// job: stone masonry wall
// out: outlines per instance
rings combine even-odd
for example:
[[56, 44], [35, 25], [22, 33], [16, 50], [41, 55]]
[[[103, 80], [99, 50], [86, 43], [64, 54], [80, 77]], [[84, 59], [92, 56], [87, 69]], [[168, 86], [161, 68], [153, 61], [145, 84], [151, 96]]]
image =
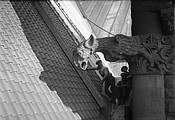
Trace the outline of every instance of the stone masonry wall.
[[[174, 63], [173, 66], [174, 70], [170, 73], [169, 74], [165, 74], [165, 102], [166, 116], [166, 120], [174, 120], [175, 118], [175, 58], [173, 62]], [[167, 35], [173, 35], [174, 31], [174, 18], [173, 13], [174, 9], [172, 8], [168, 8], [170, 9], [162, 9], [161, 11], [161, 15], [162, 29], [164, 34]], [[173, 41], [174, 47], [175, 45], [175, 41]], [[175, 57], [175, 52], [174, 54]], [[175, 51], [175, 47], [174, 50]]]

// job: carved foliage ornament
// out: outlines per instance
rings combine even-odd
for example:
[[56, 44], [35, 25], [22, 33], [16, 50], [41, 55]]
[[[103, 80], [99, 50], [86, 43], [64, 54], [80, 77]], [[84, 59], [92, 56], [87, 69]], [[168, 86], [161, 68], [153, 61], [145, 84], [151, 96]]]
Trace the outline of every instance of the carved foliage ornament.
[[140, 56], [141, 57], [136, 56], [131, 58], [129, 62], [130, 62], [131, 66], [131, 72], [142, 74], [145, 73], [153, 73], [151, 74], [160, 73], [171, 72], [173, 65], [173, 41], [172, 43], [173, 38], [169, 36], [163, 36], [159, 34], [154, 34], [150, 35], [143, 35], [139, 36], [140, 40], [142, 40], [142, 46], [144, 47], [146, 55], [147, 54], [152, 58], [149, 63], [149, 59], [145, 59], [144, 57]]

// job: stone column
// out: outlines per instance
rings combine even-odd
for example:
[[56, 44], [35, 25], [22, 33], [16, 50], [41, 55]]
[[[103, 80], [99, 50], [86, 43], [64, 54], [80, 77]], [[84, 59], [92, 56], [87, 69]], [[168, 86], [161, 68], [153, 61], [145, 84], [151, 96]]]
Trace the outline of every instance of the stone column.
[[142, 41], [142, 45], [143, 53], [146, 56], [135, 56], [131, 57], [129, 61], [128, 61], [130, 69], [131, 74], [133, 75], [132, 84], [132, 106], [133, 120], [165, 120], [165, 99], [164, 78], [164, 74], [172, 70], [173, 48], [172, 42], [172, 38], [168, 36], [163, 36], [160, 34], [148, 34], [144, 35], [140, 35], [132, 38], [138, 41]]
[[131, 5], [132, 11], [131, 9], [132, 17], [132, 36], [143, 35], [143, 36], [145, 35], [146, 36], [141, 38], [147, 39], [143, 45], [146, 50], [151, 56], [151, 60], [154, 65], [151, 65], [145, 57], [138, 56], [131, 58], [131, 61], [129, 62], [130, 66], [130, 71], [132, 72], [133, 76], [133, 81], [132, 87], [133, 93], [132, 108], [133, 116], [133, 120], [164, 120], [166, 119], [165, 110], [165, 97], [164, 78], [164, 74], [170, 71], [171, 71], [173, 62], [172, 63], [173, 49], [172, 43], [173, 37], [170, 41], [169, 39], [170, 38], [164, 38], [165, 42], [159, 42], [158, 44], [157, 40], [160, 39], [159, 37], [155, 39], [151, 37], [147, 37], [146, 33], [147, 34], [158, 34], [163, 35], [162, 31], [160, 19], [160, 10], [164, 8], [171, 7], [172, 3], [165, 1], [131, 1]]
[[164, 76], [162, 75], [143, 75], [139, 74], [141, 75], [135, 75], [133, 78], [133, 100], [132, 104], [133, 116], [133, 120], [165, 120], [165, 104], [164, 85]]

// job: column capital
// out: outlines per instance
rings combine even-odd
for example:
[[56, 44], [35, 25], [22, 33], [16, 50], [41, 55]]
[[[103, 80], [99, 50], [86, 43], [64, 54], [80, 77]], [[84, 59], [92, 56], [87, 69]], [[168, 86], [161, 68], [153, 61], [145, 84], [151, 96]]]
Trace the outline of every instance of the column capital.
[[141, 52], [137, 55], [133, 56], [129, 58], [128, 62], [130, 66], [130, 72], [133, 74], [163, 74], [169, 72], [171, 72], [173, 68], [173, 58], [174, 60], [173, 51], [173, 36], [164, 36], [160, 34], [144, 34], [146, 35], [133, 36], [131, 37], [135, 42], [140, 43], [139, 46], [134, 50]]

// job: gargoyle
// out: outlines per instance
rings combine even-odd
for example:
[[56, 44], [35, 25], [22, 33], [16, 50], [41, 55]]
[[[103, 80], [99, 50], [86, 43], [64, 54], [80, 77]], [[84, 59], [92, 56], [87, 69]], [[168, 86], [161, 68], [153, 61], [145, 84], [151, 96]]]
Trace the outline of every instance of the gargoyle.
[[118, 34], [113, 37], [108, 37], [93, 39], [95, 38], [91, 35], [89, 39], [80, 43], [76, 48], [73, 53], [74, 62], [76, 66], [84, 70], [87, 68], [88, 63], [88, 59], [92, 56], [94, 52], [101, 52], [104, 54], [104, 58], [108, 61], [110, 62], [114, 62], [120, 60], [126, 60], [128, 63], [132, 57], [137, 56], [141, 56], [145, 58], [149, 61], [151, 67], [155, 67], [155, 63], [161, 70], [163, 67], [167, 67], [171, 59], [172, 59], [173, 49], [172, 39], [169, 37], [164, 37], [161, 35], [157, 34], [153, 34], [134, 36], [127, 36], [120, 34]]

